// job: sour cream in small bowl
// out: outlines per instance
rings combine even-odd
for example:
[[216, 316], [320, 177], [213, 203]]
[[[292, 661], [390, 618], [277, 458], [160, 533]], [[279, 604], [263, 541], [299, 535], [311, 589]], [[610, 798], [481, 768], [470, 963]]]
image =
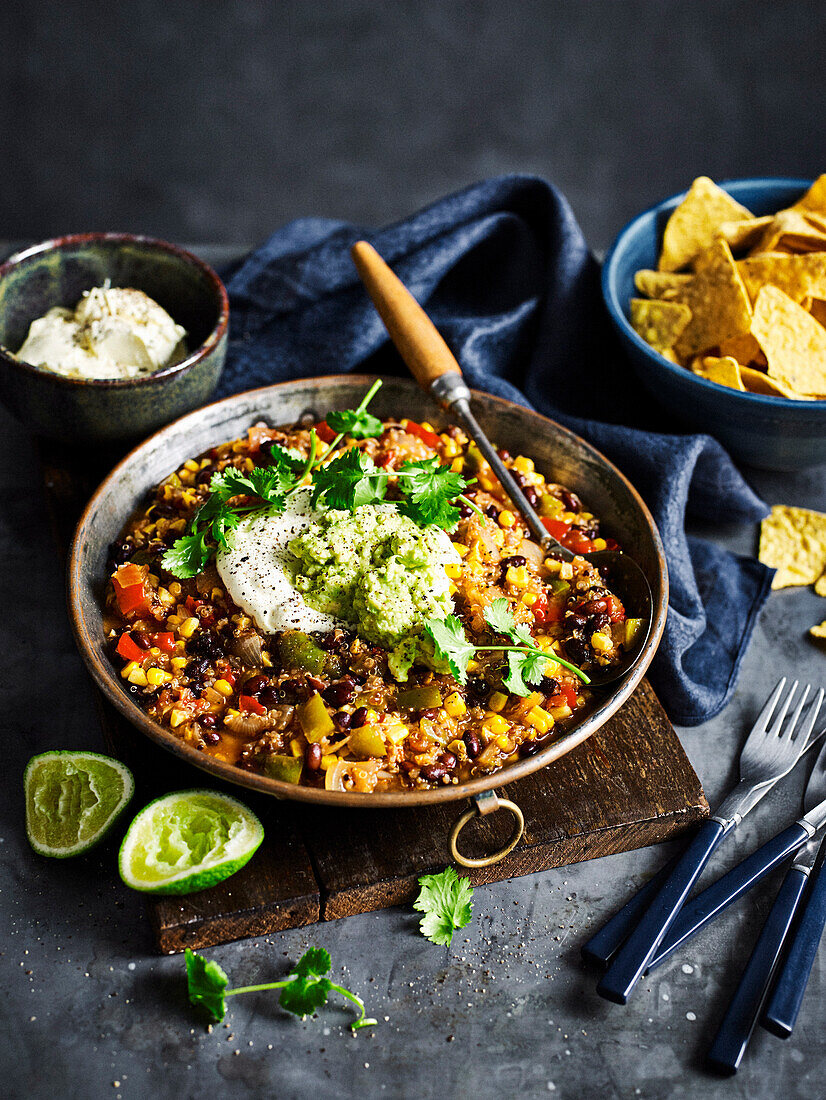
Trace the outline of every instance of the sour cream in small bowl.
[[166, 242], [128, 234], [96, 233], [57, 238], [16, 253], [0, 269], [0, 400], [35, 433], [66, 441], [102, 443], [138, 439], [211, 398], [225, 360], [229, 312], [226, 291], [214, 270], [194, 255]]

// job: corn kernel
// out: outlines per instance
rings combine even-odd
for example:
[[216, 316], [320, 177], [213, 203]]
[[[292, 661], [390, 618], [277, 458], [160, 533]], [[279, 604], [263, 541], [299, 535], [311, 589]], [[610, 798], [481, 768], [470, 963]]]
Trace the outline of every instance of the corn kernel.
[[382, 733], [394, 744], [399, 744], [407, 738], [408, 731], [407, 727], [401, 722], [391, 722], [384, 727]]
[[128, 681], [133, 684], [139, 686], [147, 686], [147, 678], [146, 674], [140, 666], [136, 664], [136, 667], [131, 671], [127, 677]]
[[508, 696], [505, 694], [499, 691], [492, 693], [488, 702], [488, 706], [490, 710], [498, 713], [503, 709], [507, 702]]
[[322, 770], [326, 771], [337, 764], [338, 760], [337, 756], [334, 754], [322, 755], [320, 766]]
[[554, 720], [551, 714], [539, 706], [535, 706], [527, 713], [526, 718], [528, 724], [541, 733], [546, 733], [554, 726]]
[[176, 728], [186, 722], [189, 716], [187, 712], [180, 708], [174, 707], [170, 712], [169, 719], [171, 728]]
[[154, 657], [159, 657], [161, 652], [158, 647], [150, 647], [149, 654]]
[[443, 453], [446, 458], [454, 458], [460, 454], [460, 449], [456, 442], [448, 437], [447, 439], [443, 439]]
[[229, 682], [223, 679], [217, 679], [213, 685], [215, 690], [225, 697], [230, 697], [233, 693], [233, 687]]
[[507, 570], [505, 579], [507, 583], [519, 589], [525, 589], [529, 582], [529, 576], [526, 566], [521, 566], [517, 567], [513, 566], [509, 566]]
[[200, 621], [197, 616], [191, 616], [184, 621], [180, 626], [179, 633], [183, 638], [187, 639], [191, 638], [200, 625]]
[[461, 695], [457, 692], [453, 692], [446, 697], [443, 705], [445, 710], [451, 717], [456, 718], [465, 714], [467, 710], [465, 702]]
[[185, 668], [188, 662], [188, 659], [184, 657], [173, 657], [170, 662], [171, 666], [177, 671], [180, 671]]
[[499, 514], [498, 521], [501, 527], [508, 528], [512, 528], [516, 522], [516, 518], [514, 513], [508, 509], [502, 509]]
[[458, 553], [460, 557], [465, 558], [470, 550], [468, 548], [465, 544], [457, 542], [452, 543], [454, 550]]
[[464, 468], [464, 459], [461, 455], [453, 459], [450, 468], [452, 472], [457, 473], [462, 473]]
[[196, 472], [200, 469], [200, 465], [198, 461], [193, 459], [190, 459], [184, 463], [184, 469], [191, 471]]
[[507, 733], [510, 728], [510, 724], [500, 714], [492, 713], [487, 718], [484, 724], [487, 729], [495, 736]]
[[435, 430], [432, 425], [432, 424], [426, 421], [421, 422], [421, 426], [424, 430], [435, 434]]
[[272, 661], [268, 653], [264, 650], [262, 657], [262, 663], [263, 667], [273, 667]]
[[171, 674], [159, 668], [150, 668], [146, 674], [146, 678], [149, 684], [154, 687], [158, 687], [170, 682], [172, 678]]
[[602, 538], [597, 538], [593, 540], [593, 544], [594, 550], [605, 550], [607, 546], [606, 540]]
[[521, 596], [521, 601], [525, 606], [530, 607], [534, 605], [538, 599], [538, 595], [535, 593], [526, 592]]
[[208, 458], [203, 458], [200, 463], [200, 468], [203, 469], [207, 467], [211, 464], [211, 460]]
[[479, 667], [479, 662], [471, 658], [467, 664], [467, 670], [471, 672], [476, 671]]
[[572, 712], [571, 708], [566, 703], [558, 707], [550, 707], [550, 714], [555, 721], [566, 718], [571, 716]]
[[181, 622], [181, 618], [176, 614], [172, 614], [168, 616], [166, 621], [168, 626], [175, 627]]
[[141, 667], [136, 661], [131, 661], [127, 663], [121, 671], [121, 676], [124, 678], [128, 678], [129, 676], [135, 669]]
[[290, 742], [290, 748], [291, 752], [294, 757], [302, 757], [304, 750], [301, 741], [297, 738], [293, 738]]
[[448, 578], [456, 580], [461, 576], [462, 568], [460, 563], [448, 562], [445, 566], [445, 572]]
[[449, 585], [449, 595], [452, 596], [458, 591], [457, 585], [451, 582]]
[[533, 473], [535, 469], [534, 461], [529, 458], [519, 455], [513, 462], [513, 468], [523, 474]]
[[573, 577], [573, 566], [571, 562], [563, 562], [560, 564], [560, 568], [558, 576], [562, 580], [571, 580]]
[[607, 653], [613, 649], [613, 643], [612, 639], [602, 632], [597, 631], [592, 634], [590, 641], [594, 650], [600, 653]]
[[491, 477], [484, 474], [479, 474], [477, 479], [480, 486], [486, 491], [490, 492], [494, 490], [496, 486], [495, 480]]
[[495, 741], [500, 750], [509, 755], [513, 750], [513, 744], [509, 737], [503, 734], [496, 737]]

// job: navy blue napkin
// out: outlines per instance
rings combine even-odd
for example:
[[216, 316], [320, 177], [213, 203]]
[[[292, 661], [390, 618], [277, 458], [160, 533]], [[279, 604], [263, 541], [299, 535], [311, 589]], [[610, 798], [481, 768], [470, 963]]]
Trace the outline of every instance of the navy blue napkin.
[[634, 482], [654, 514], [665, 545], [671, 584], [670, 608], [664, 638], [650, 671], [651, 679], [673, 720], [694, 725], [714, 716], [728, 701], [757, 613], [768, 595], [771, 572], [759, 563], [685, 536], [685, 518], [754, 522], [768, 512], [717, 442], [705, 435], [662, 434], [667, 417], [643, 396], [611, 335], [600, 296], [598, 267], [564, 197], [545, 180], [511, 176], [488, 180], [443, 199], [402, 222], [376, 232], [328, 219], [302, 219], [286, 225], [227, 275], [232, 315], [229, 355], [220, 386], [221, 396], [280, 380], [354, 371], [399, 374], [405, 371], [354, 271], [348, 248], [358, 237], [368, 237], [426, 308], [458, 358], [471, 385], [534, 408], [580, 433], [612, 459]]

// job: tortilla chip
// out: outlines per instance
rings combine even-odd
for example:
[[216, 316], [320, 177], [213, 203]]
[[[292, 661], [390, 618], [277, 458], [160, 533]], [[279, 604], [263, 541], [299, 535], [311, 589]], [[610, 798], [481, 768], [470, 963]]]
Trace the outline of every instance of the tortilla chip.
[[824, 573], [815, 583], [814, 589], [816, 594], [826, 597], [826, 573]]
[[771, 396], [779, 396], [792, 399], [807, 400], [812, 400], [811, 398], [801, 395], [769, 376], [766, 372], [754, 369], [748, 366], [740, 366], [740, 376], [746, 390], [753, 393]]
[[741, 391], [746, 390], [740, 375], [740, 366], [736, 359], [729, 357], [716, 357], [709, 356], [698, 358], [692, 365], [692, 370], [700, 376], [718, 384]]
[[675, 301], [685, 304], [691, 311], [691, 320], [673, 348], [680, 358], [687, 360], [729, 338], [748, 332], [751, 324], [751, 306], [728, 244], [719, 237], [697, 260], [697, 273], [690, 282], [679, 288]]
[[751, 333], [747, 332], [721, 341], [718, 346], [718, 352], [721, 357], [729, 356], [737, 360], [743, 366], [755, 363], [765, 367], [766, 361], [759, 344]]
[[721, 237], [726, 240], [733, 252], [752, 248], [759, 240], [773, 220], [772, 214], [761, 217], [743, 220], [722, 222], [715, 231], [715, 236]]
[[818, 625], [812, 626], [809, 631], [810, 635], [818, 639], [826, 640], [826, 619]]
[[826, 299], [826, 251], [801, 254], [775, 253], [763, 253], [738, 261], [737, 265], [750, 299], [754, 303], [762, 286], [770, 284], [781, 290], [796, 302], [801, 303], [807, 297]]
[[683, 286], [694, 277], [689, 274], [680, 274], [642, 269], [636, 272], [634, 280], [637, 291], [650, 298], [664, 300], [672, 300], [679, 286]]
[[671, 302], [642, 299], [632, 299], [630, 305], [630, 316], [632, 327], [650, 346], [661, 353], [672, 349], [675, 342], [691, 320], [691, 311], [687, 306]]
[[759, 561], [777, 570], [772, 582], [773, 589], [812, 584], [820, 578], [826, 569], [826, 514], [792, 506], [774, 506], [769, 517], [762, 521], [759, 548]]
[[753, 220], [751, 213], [732, 198], [707, 177], [698, 177], [692, 184], [685, 198], [672, 213], [665, 227], [661, 253], [658, 265], [658, 271], [673, 272], [686, 267], [695, 257], [711, 245], [717, 228], [721, 223], [748, 220]]
[[794, 204], [789, 208], [793, 210], [799, 210], [814, 211], [826, 215], [826, 173], [816, 179], [810, 189]]
[[826, 396], [826, 330], [807, 312], [779, 289], [770, 285], [762, 286], [757, 298], [750, 330], [760, 345], [768, 361], [768, 374], [800, 394]]
[[782, 251], [788, 252], [826, 251], [826, 230], [820, 219], [816, 220], [799, 211], [791, 209], [778, 211], [752, 251], [752, 255], [764, 252]]

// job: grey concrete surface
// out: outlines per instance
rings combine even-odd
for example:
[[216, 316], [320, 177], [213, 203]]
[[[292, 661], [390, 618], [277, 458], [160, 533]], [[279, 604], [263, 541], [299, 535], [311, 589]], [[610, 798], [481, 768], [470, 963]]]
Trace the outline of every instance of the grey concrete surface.
[[57, 232], [121, 228], [192, 241], [257, 242], [283, 221], [308, 213], [379, 225], [478, 178], [509, 171], [536, 172], [556, 182], [568, 196], [592, 246], [604, 249], [627, 219], [704, 172], [716, 178], [764, 174], [815, 175], [824, 169], [822, 110], [826, 81], [822, 52], [826, 7], [818, 0], [691, 0], [680, 4], [657, 0], [406, 0], [383, 4], [372, 0], [258, 0], [107, 3], [102, 0], [8, 0], [0, 6], [0, 236], [42, 238]]
[[[704, 1071], [701, 1060], [774, 894], [776, 878], [756, 890], [651, 977], [625, 1009], [598, 999], [594, 976], [579, 963], [579, 945], [668, 855], [668, 846], [605, 858], [475, 890], [473, 921], [446, 950], [421, 939], [412, 910], [394, 909], [209, 950], [238, 985], [279, 978], [310, 944], [325, 946], [332, 954], [334, 975], [361, 994], [380, 1026], [351, 1036], [347, 1010], [335, 1004], [303, 1023], [285, 1015], [267, 994], [234, 999], [226, 1023], [210, 1031], [186, 1003], [183, 959], [155, 955], [142, 898], [120, 885], [114, 842], [81, 859], [63, 862], [37, 858], [25, 842], [21, 773], [30, 754], [54, 747], [102, 748], [86, 674], [73, 645], [64, 609], [63, 570], [48, 529], [31, 444], [24, 430], [0, 410], [0, 430], [9, 459], [0, 466], [0, 585], [5, 613], [0, 620], [0, 734], [4, 748], [0, 813], [0, 1077], [3, 1096], [55, 1100], [233, 1097], [533, 1097], [667, 1100], [709, 1098], [820, 1100], [826, 1095], [826, 948], [820, 951], [795, 1037], [785, 1044], [758, 1031], [739, 1076], [723, 1082]], [[791, 673], [826, 684], [825, 654], [805, 637], [808, 626], [824, 617], [825, 602], [808, 589], [774, 593], [758, 625], [735, 699], [719, 719], [679, 733], [712, 803], [733, 779], [737, 748], [763, 697], [780, 674]], [[715, 862], [712, 875], [732, 864], [797, 814], [803, 774], [793, 776], [768, 797]], [[768, 500], [826, 508], [826, 480], [823, 468], [796, 476], [755, 474], [752, 479]], [[742, 553], [754, 553], [756, 530], [720, 528], [709, 534]]]

